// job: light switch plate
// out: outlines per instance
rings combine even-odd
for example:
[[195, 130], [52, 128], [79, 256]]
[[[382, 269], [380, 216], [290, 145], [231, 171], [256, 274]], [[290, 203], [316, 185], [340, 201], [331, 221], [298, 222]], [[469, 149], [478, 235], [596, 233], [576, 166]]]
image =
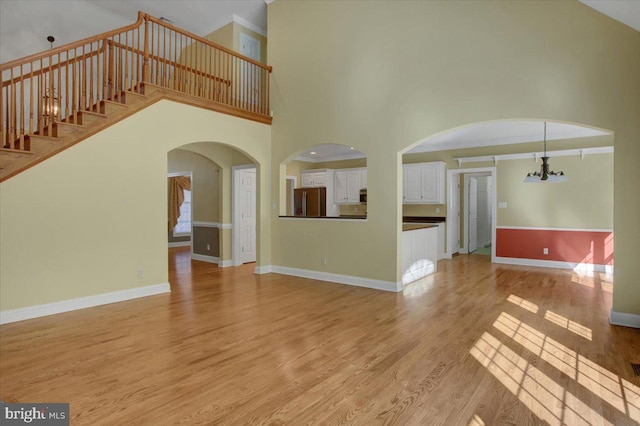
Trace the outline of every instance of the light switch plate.
[[507, 208], [507, 202], [499, 202], [498, 204], [498, 208]]

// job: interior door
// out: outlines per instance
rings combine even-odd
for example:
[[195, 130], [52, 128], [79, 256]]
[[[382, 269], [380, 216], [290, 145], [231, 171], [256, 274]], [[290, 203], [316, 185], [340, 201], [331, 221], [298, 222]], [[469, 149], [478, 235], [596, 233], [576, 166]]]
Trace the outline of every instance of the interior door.
[[241, 170], [240, 175], [240, 223], [241, 259], [241, 263], [256, 262], [256, 168], [251, 169]]
[[460, 249], [460, 222], [461, 218], [460, 211], [460, 199], [461, 195], [460, 186], [460, 175], [455, 175], [455, 182], [452, 186], [454, 188], [450, 191], [452, 210], [452, 222], [446, 225], [451, 227], [451, 254], [458, 253]]
[[491, 176], [484, 176], [482, 177], [478, 177], [477, 202], [478, 230], [477, 234], [478, 246], [483, 247], [491, 245], [492, 223], [491, 194], [492, 185], [491, 180]]
[[[259, 100], [260, 88], [260, 82], [261, 78], [257, 66], [243, 62], [241, 67], [242, 73], [241, 82], [241, 93], [242, 99], [248, 103], [253, 104], [257, 103]], [[240, 35], [241, 50], [241, 54], [250, 58], [260, 63], [261, 50], [259, 40], [256, 39], [242, 32]]]
[[468, 252], [471, 253], [477, 249], [477, 237], [478, 223], [477, 198], [478, 200], [477, 182], [477, 178], [469, 178], [468, 203]]

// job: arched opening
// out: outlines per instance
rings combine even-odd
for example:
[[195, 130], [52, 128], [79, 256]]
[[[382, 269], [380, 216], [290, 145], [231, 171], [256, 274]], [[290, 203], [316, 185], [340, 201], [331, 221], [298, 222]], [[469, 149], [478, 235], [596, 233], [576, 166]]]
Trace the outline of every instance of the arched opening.
[[367, 160], [365, 154], [359, 151], [355, 147], [335, 144], [316, 145], [292, 155], [280, 165], [280, 206], [279, 213], [281, 217], [321, 218], [366, 219], [367, 213]]
[[[191, 222], [188, 234], [181, 229], [183, 236], [176, 242], [176, 233], [169, 220], [169, 267], [176, 269], [189, 267], [192, 260], [214, 263], [220, 267], [237, 266], [256, 261], [258, 246], [256, 242], [258, 182], [257, 164], [250, 156], [233, 147], [219, 143], [207, 142], [185, 144], [167, 153], [167, 171], [169, 179], [176, 175], [190, 177], [190, 198], [185, 196], [185, 202], [191, 201], [191, 208], [182, 208], [182, 212], [190, 212], [190, 220], [178, 220], [178, 228], [182, 222]], [[168, 218], [171, 218], [172, 200], [169, 186]]]
[[[402, 154], [403, 171], [402, 200], [403, 223], [422, 223], [438, 227], [436, 265], [433, 270], [437, 270], [437, 261], [459, 254], [481, 253], [491, 255], [491, 262], [593, 271], [610, 271], [613, 264], [613, 132], [579, 124], [547, 121], [546, 136], [543, 132], [545, 120], [497, 120], [489, 122], [476, 123], [441, 132], [408, 147]], [[540, 170], [542, 157], [548, 157], [552, 169], [565, 172], [566, 182], [533, 185], [524, 181], [527, 174]], [[403, 276], [410, 262], [406, 255], [408, 245], [402, 244]]]

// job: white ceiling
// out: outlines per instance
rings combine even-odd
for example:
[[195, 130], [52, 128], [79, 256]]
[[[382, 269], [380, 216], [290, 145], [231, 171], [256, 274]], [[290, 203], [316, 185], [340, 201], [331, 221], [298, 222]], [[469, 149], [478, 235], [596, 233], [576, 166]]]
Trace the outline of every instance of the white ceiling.
[[321, 162], [363, 158], [367, 157], [364, 154], [352, 147], [335, 144], [324, 144], [322, 145], [316, 145], [311, 149], [303, 152], [295, 158], [297, 160], [314, 163]]
[[640, 0], [578, 0], [588, 6], [639, 31], [640, 31]]
[[[540, 121], [517, 121], [498, 121], [475, 124], [439, 134], [429, 138], [419, 145], [406, 153], [426, 152], [475, 147], [492, 146], [542, 141], [544, 137], [544, 123]], [[547, 123], [547, 141], [605, 135], [611, 132], [562, 123]]]
[[[544, 123], [540, 121], [528, 121], [505, 120], [475, 124], [444, 132], [429, 138], [405, 153], [409, 154], [423, 152], [429, 152], [476, 147], [494, 146], [542, 141], [544, 137]], [[336, 144], [324, 144], [315, 146], [299, 155], [296, 160], [311, 162], [320, 162], [342, 160], [367, 157], [366, 155], [350, 147]], [[547, 123], [547, 141], [589, 137], [611, 134], [611, 132], [585, 127], [561, 123]], [[548, 146], [550, 150], [564, 149], [561, 142]]]
[[133, 22], [137, 17], [137, 12], [142, 11], [158, 18], [163, 17], [171, 20], [174, 25], [187, 30], [197, 35], [204, 36], [232, 21], [234, 15], [239, 16], [250, 29], [260, 29], [262, 34], [266, 34], [267, 20], [267, 5], [264, 0], [190, 0], [186, 1], [172, 0], [86, 0], [91, 3], [115, 14], [124, 17]]

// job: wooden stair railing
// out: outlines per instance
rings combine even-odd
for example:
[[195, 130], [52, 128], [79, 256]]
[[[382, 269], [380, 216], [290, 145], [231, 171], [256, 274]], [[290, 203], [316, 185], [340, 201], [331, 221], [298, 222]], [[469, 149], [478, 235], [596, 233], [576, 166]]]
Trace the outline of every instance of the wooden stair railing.
[[200, 99], [199, 104], [205, 102], [223, 112], [270, 124], [269, 81], [272, 68], [142, 12], [138, 12], [138, 19], [134, 24], [0, 65], [2, 80], [0, 99], [0, 152], [23, 158], [30, 153], [30, 136], [55, 136], [54, 128], [62, 123], [79, 124], [83, 111], [86, 118], [90, 112], [99, 113], [104, 101], [122, 102], [126, 93], [140, 93], [146, 84]]

